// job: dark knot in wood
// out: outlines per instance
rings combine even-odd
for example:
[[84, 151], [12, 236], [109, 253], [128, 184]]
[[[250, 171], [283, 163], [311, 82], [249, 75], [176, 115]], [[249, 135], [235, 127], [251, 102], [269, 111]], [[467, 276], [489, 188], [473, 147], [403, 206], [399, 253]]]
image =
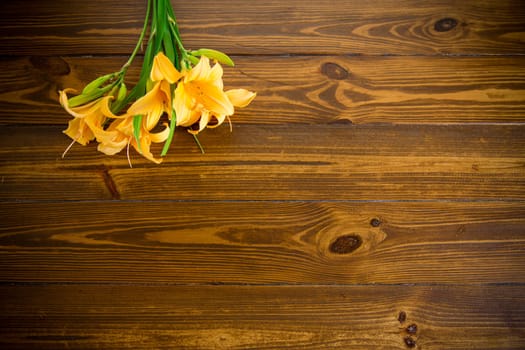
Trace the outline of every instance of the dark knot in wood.
[[373, 218], [370, 222], [370, 225], [373, 227], [379, 227], [381, 225], [381, 221], [377, 218]]
[[452, 18], [444, 18], [439, 20], [435, 23], [434, 28], [437, 32], [446, 32], [451, 30], [457, 26], [458, 22], [456, 19]]
[[416, 334], [418, 329], [417, 324], [410, 324], [410, 325], [406, 327], [406, 332], [410, 334]]
[[405, 345], [409, 348], [414, 348], [416, 346], [416, 342], [412, 337], [408, 336], [407, 335], [404, 339]]
[[32, 56], [30, 59], [31, 64], [37, 69], [46, 73], [50, 75], [59, 76], [66, 75], [70, 73], [70, 69], [69, 65], [66, 61], [59, 57]]
[[329, 249], [332, 253], [339, 254], [347, 254], [352, 252], [359, 248], [362, 244], [362, 240], [360, 236], [356, 235], [345, 235], [339, 237], [333, 242], [330, 245]]
[[336, 80], [343, 80], [349, 77], [349, 73], [346, 69], [335, 63], [329, 62], [326, 63], [322, 64], [321, 69], [321, 73], [328, 77], [328, 78]]

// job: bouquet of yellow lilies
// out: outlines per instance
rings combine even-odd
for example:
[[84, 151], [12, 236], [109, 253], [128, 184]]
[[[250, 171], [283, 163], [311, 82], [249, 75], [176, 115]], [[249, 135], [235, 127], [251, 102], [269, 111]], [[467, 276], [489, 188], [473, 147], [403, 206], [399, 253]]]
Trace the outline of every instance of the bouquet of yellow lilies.
[[[75, 142], [84, 145], [95, 139], [98, 143], [98, 150], [108, 155], [113, 155], [126, 148], [128, 161], [131, 167], [129, 151], [130, 145], [146, 158], [158, 164], [163, 159], [154, 157], [150, 149], [152, 143], [164, 143], [160, 156], [165, 156], [170, 146], [176, 126], [185, 127], [194, 137], [202, 152], [202, 148], [196, 135], [206, 127], [215, 127], [220, 125], [227, 119], [234, 114], [234, 107], [245, 107], [253, 100], [256, 94], [244, 89], [236, 89], [224, 91], [222, 78], [223, 72], [221, 64], [233, 66], [231, 58], [219, 51], [210, 49], [186, 50], [183, 45], [172, 6], [169, 0], [148, 0], [144, 25], [136, 46], [128, 60], [119, 71], [99, 77], [86, 85], [80, 94], [70, 97], [69, 94], [75, 94], [76, 90], [67, 88], [59, 92], [61, 105], [73, 117], [64, 133], [74, 140], [63, 154], [63, 157]], [[149, 36], [139, 80], [129, 92], [124, 81], [126, 73], [138, 52], [149, 29]], [[158, 132], [152, 132], [162, 122], [163, 130]], [[211, 58], [214, 62], [213, 67], [210, 63]]]

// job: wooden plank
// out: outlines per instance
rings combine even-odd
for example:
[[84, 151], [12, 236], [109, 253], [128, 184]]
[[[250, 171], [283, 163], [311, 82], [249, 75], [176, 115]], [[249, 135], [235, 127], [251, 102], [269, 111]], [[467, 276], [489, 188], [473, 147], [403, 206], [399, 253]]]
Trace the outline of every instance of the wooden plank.
[[[418, 349], [522, 349], [525, 342], [525, 290], [523, 286], [480, 286], [476, 288], [461, 286], [344, 286], [324, 287], [294, 286], [283, 287], [205, 286], [176, 286], [154, 285], [149, 286], [53, 285], [38, 286], [0, 286], [0, 294], [5, 302], [1, 306], [0, 344], [9, 349], [101, 348], [105, 349], [122, 348], [147, 349], [173, 348], [196, 349], [298, 349], [407, 349], [405, 338], [410, 336]], [[406, 328], [412, 325], [417, 327], [416, 334], [409, 335]], [[401, 311], [406, 313], [406, 322], [398, 322], [398, 316]]]
[[525, 231], [525, 205], [521, 202], [443, 203], [439, 202], [393, 203], [262, 202], [116, 202], [0, 203], [0, 281], [27, 282], [210, 283], [272, 284], [279, 283], [348, 284], [453, 283], [525, 283]]
[[[59, 157], [70, 142], [58, 127], [5, 127], [0, 130], [0, 166], [2, 181], [0, 196], [6, 200], [73, 200], [114, 198], [142, 200], [430, 200], [502, 199], [517, 200], [525, 199], [525, 125], [494, 125], [488, 128], [484, 125], [415, 126], [411, 125], [340, 125], [290, 127], [235, 125], [234, 132], [230, 133], [227, 126], [204, 132], [200, 139], [207, 153], [201, 154], [189, 134], [181, 130], [175, 136], [175, 141], [164, 163], [159, 166], [144, 159], [132, 150], [131, 159], [134, 168], [130, 169], [125, 153], [114, 156], [107, 156], [98, 152], [95, 144], [73, 147], [65, 159]], [[160, 153], [160, 146], [153, 149], [156, 154]]]
[[[281, 124], [296, 123], [322, 124], [343, 121], [358, 123], [426, 123], [525, 122], [525, 57], [483, 57], [455, 58], [423, 57], [356, 57], [306, 56], [302, 57], [235, 57], [237, 68], [226, 68], [224, 77], [226, 88], [245, 88], [258, 92], [258, 97], [248, 108], [239, 110], [233, 119], [237, 123]], [[126, 59], [122, 57], [83, 58], [67, 57], [24, 57], [4, 59], [5, 69], [0, 72], [0, 123], [66, 124], [69, 117], [58, 103], [58, 90], [67, 87], [80, 88], [98, 76], [119, 70]], [[137, 64], [130, 72], [128, 81], [131, 86], [138, 76]]]
[[[344, 0], [306, 1], [300, 0], [253, 2], [238, 0], [223, 2], [204, 0], [196, 2], [173, 1], [186, 46], [194, 49], [211, 46], [235, 54], [363, 54], [367, 55], [406, 54], [524, 54], [525, 16], [519, 1], [471, 1], [435, 0], [422, 2], [415, 0]], [[2, 18], [0, 22], [0, 46], [4, 54], [15, 55], [53, 54], [57, 55], [80, 54], [129, 54], [132, 50], [141, 30], [146, 4], [145, 0], [108, 3], [102, 0], [84, 1], [57, 0], [53, 1], [28, 0], [21, 7], [16, 1], [3, 1], [0, 7]]]

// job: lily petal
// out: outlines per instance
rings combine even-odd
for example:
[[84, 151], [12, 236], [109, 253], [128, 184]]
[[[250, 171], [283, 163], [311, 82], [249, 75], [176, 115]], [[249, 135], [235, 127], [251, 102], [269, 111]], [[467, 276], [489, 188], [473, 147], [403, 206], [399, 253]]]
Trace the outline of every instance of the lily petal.
[[210, 128], [215, 128], [219, 126], [223, 123], [226, 118], [226, 116], [224, 115], [213, 115], [213, 116], [216, 121], [216, 123], [212, 124], [208, 124], [207, 127]]
[[72, 89], [65, 89], [59, 92], [60, 96], [60, 102], [65, 110], [74, 117], [79, 118], [83, 118], [93, 113], [99, 108], [100, 99], [95, 100], [83, 105], [76, 107], [69, 107], [67, 93], [76, 91]]
[[249, 91], [245, 89], [234, 89], [226, 91], [226, 94], [233, 105], [240, 108], [245, 107], [256, 97], [256, 93]]
[[186, 84], [186, 88], [188, 91], [188, 93], [195, 97], [198, 103], [202, 104], [204, 108], [212, 112], [219, 114], [223, 114], [230, 115], [234, 113], [234, 107], [225, 92], [220, 88], [216, 86], [212, 85], [207, 85], [203, 83], [191, 82], [193, 83]]
[[211, 70], [210, 71], [207, 80], [209, 80], [211, 84], [216, 85], [219, 89], [223, 90], [223, 79], [222, 81], [223, 71], [222, 66], [219, 64], [215, 64]]
[[208, 76], [211, 68], [209, 63], [209, 59], [205, 56], [201, 56], [201, 57], [198, 64], [193, 67], [186, 76], [184, 80], [185, 82], [189, 82], [195, 80], [202, 80], [207, 78]]
[[[137, 100], [128, 108], [127, 114], [132, 116], [139, 115], [146, 115], [144, 121], [147, 130], [153, 129], [157, 124], [164, 111], [171, 115], [171, 108], [167, 107], [171, 105], [170, 94], [166, 95], [166, 91], [165, 87], [167, 83], [164, 81], [158, 81], [148, 93]], [[169, 85], [167, 85], [167, 86], [169, 90]]]
[[167, 56], [165, 56], [163, 52], [159, 52], [154, 58], [150, 75], [150, 79], [153, 81], [158, 81], [165, 80], [172, 84], [179, 80], [183, 75], [179, 72], [177, 70]]
[[95, 136], [92, 131], [82, 118], [72, 118], [68, 123], [68, 128], [62, 132], [80, 144], [85, 145], [95, 138]]
[[157, 133], [150, 133], [149, 135], [152, 142], [156, 143], [160, 143], [166, 141], [170, 133], [170, 128], [168, 124], [166, 123], [164, 123], [165, 129]]
[[118, 153], [124, 149], [128, 143], [128, 139], [123, 139], [119, 141], [104, 142], [100, 142], [97, 147], [97, 150], [107, 155], [113, 155]]
[[140, 151], [138, 147], [135, 139], [132, 140], [132, 144], [136, 151], [140, 153], [147, 159], [156, 163], [156, 164], [160, 164], [162, 162], [162, 158], [158, 159], [154, 157], [150, 150], [151, 142], [149, 135], [142, 135], [140, 139]]
[[173, 107], [175, 111], [177, 120], [177, 126], [190, 126], [196, 122], [200, 114], [195, 112], [193, 106], [193, 102], [191, 96], [186, 92], [185, 85], [180, 82], [175, 91], [175, 94], [173, 102]]

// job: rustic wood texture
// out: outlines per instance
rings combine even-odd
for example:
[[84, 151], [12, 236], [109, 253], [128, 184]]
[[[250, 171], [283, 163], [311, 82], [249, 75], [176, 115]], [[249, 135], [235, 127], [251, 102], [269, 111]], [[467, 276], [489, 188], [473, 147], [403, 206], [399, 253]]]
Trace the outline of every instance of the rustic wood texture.
[[[312, 286], [167, 286], [163, 285], [143, 286], [45, 285], [23, 286], [0, 286], [0, 296], [11, 301], [0, 308], [0, 320], [5, 327], [0, 330], [0, 345], [5, 344], [11, 349], [27, 349], [37, 345], [39, 349], [74, 348], [126, 348], [141, 349], [164, 348], [205, 349], [296, 349], [301, 348], [324, 349], [407, 349], [405, 338], [410, 336], [420, 349], [521, 349], [525, 339], [525, 297], [520, 286], [479, 286], [475, 288], [460, 286], [376, 286], [372, 295], [368, 286], [339, 287]], [[399, 312], [406, 312], [406, 321], [398, 322]], [[417, 329], [411, 336], [406, 328], [415, 325]], [[29, 334], [26, 330], [28, 323], [34, 325]], [[27, 312], [30, 303], [32, 312]]]
[[[523, 122], [525, 113], [525, 57], [521, 56], [499, 58], [491, 57], [372, 57], [349, 57], [327, 56], [279, 57], [239, 56], [234, 58], [238, 67], [225, 69], [226, 88], [244, 88], [258, 92], [257, 102], [247, 110], [240, 110], [234, 117], [234, 123], [267, 124], [299, 123], [322, 124], [335, 122], [429, 124], [489, 122]], [[0, 123], [65, 124], [69, 118], [56, 102], [58, 95], [57, 91], [66, 87], [81, 89], [85, 83], [100, 75], [119, 70], [127, 58], [122, 56], [97, 58], [24, 56], [6, 59], [4, 63], [7, 69], [0, 71], [0, 79], [9, 82], [0, 88]], [[130, 82], [136, 81], [140, 64], [136, 64], [128, 77]], [[45, 114], [35, 113], [35, 109], [46, 110]]]
[[[524, 54], [525, 15], [521, 1], [509, 0], [456, 1], [452, 0], [392, 0], [380, 1], [358, 0], [326, 0], [320, 1], [300, 0], [252, 2], [243, 0], [215, 1], [172, 1], [181, 27], [182, 35], [187, 46], [194, 49], [211, 46], [235, 54], [265, 55], [270, 54], [357, 54], [374, 55], [395, 54], [408, 55], [425, 54]], [[0, 46], [6, 54], [15, 55], [52, 54], [57, 55], [128, 54], [133, 48], [139, 35], [146, 6], [146, 1], [134, 0], [108, 3], [102, 0], [84, 1], [57, 0], [53, 1], [25, 0], [22, 12], [17, 1], [1, 1], [0, 10], [4, 17], [0, 27]]]
[[0, 274], [0, 280], [8, 282], [69, 282], [170, 283], [311, 284], [394, 284], [415, 283], [436, 284], [525, 283], [524, 264], [525, 238], [522, 231], [525, 220], [525, 209], [521, 203], [506, 202], [454, 203], [433, 202], [405, 203], [251, 202], [246, 203], [218, 202], [116, 202], [92, 202], [52, 203], [1, 203], [0, 208], [4, 214], [0, 223], [0, 265], [4, 267]]
[[235, 126], [233, 134], [225, 127], [204, 132], [200, 138], [208, 153], [202, 155], [190, 135], [183, 130], [175, 136], [176, 141], [161, 167], [150, 163], [132, 150], [132, 163], [135, 167], [130, 169], [125, 154], [111, 157], [98, 153], [95, 145], [73, 147], [64, 160], [59, 157], [71, 141], [56, 127], [5, 127], [0, 133], [0, 160], [4, 162], [0, 192], [4, 198], [30, 200], [86, 200], [109, 199], [172, 200], [414, 200], [444, 199], [465, 200], [500, 199], [521, 200], [525, 194], [525, 125], [494, 126], [490, 129], [479, 125], [457, 126], [360, 126], [335, 124], [328, 126]]
[[[146, 1], [13, 0], [0, 2], [0, 236], [0, 348], [5, 349], [493, 349], [524, 349], [525, 343], [525, 13], [519, 0], [455, 1], [375, 0], [277, 1], [173, 1], [187, 48], [211, 47], [232, 54], [237, 67], [225, 69], [225, 88], [246, 88], [259, 93], [253, 104], [233, 115], [233, 133], [226, 126], [202, 132], [203, 155], [186, 131], [177, 131], [172, 148], [162, 165], [154, 165], [131, 151], [132, 169], [124, 153], [109, 157], [97, 152], [95, 144], [73, 147], [63, 160], [61, 155], [71, 141], [62, 132], [70, 117], [58, 106], [57, 91], [66, 87], [80, 88], [88, 81], [121, 68], [140, 33]], [[141, 57], [129, 70], [129, 86], [138, 78]]]

